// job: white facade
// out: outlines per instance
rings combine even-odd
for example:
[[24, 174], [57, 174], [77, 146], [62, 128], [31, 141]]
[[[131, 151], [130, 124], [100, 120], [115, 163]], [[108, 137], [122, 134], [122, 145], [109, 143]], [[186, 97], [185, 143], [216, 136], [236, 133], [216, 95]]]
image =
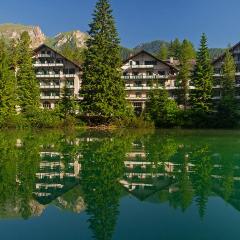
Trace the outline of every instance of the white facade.
[[79, 66], [66, 58], [49, 47], [43, 44], [34, 51], [34, 55], [33, 59], [36, 76], [39, 82], [40, 88], [41, 106], [44, 108], [54, 108], [56, 103], [61, 97], [64, 86], [66, 85], [73, 97], [74, 95], [78, 100], [79, 96], [79, 90], [81, 85], [80, 72], [80, 66]]
[[165, 87], [169, 92], [170, 96], [174, 98], [175, 82], [177, 73], [177, 69], [170, 65], [158, 59], [145, 51], [142, 51], [131, 57], [125, 61], [122, 67], [122, 77], [125, 81], [125, 87], [127, 95], [127, 99], [131, 102], [137, 113], [141, 113], [145, 106], [148, 96], [149, 91], [153, 88], [161, 88]]

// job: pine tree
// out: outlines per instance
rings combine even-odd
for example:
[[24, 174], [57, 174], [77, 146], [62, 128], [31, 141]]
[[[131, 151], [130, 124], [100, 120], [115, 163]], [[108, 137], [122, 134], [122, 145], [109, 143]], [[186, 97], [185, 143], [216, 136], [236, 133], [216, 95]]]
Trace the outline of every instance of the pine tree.
[[166, 45], [167, 44], [162, 44], [160, 48], [160, 50], [157, 56], [158, 56], [159, 59], [163, 60], [167, 60], [168, 56], [168, 49]]
[[0, 41], [0, 116], [1, 120], [3, 120], [17, 113], [15, 108], [16, 106], [16, 81], [13, 70], [11, 70], [11, 66], [9, 57], [9, 52], [8, 52], [6, 44], [2, 38]]
[[235, 76], [236, 68], [235, 64], [234, 59], [231, 53], [227, 49], [225, 56], [224, 63], [222, 67], [222, 69], [223, 77], [221, 81], [222, 91], [222, 97], [218, 106], [218, 119], [221, 119], [220, 126], [221, 127], [232, 127], [236, 126], [238, 117], [237, 108], [237, 103], [235, 95]]
[[183, 56], [190, 60], [192, 60], [196, 58], [196, 52], [193, 45], [189, 40], [185, 39], [184, 39], [182, 43], [180, 53], [179, 60], [181, 60], [182, 56], [183, 53], [185, 55]]
[[80, 93], [83, 97], [83, 100], [81, 104], [83, 111], [86, 115], [99, 116], [110, 119], [117, 118], [126, 115], [127, 109], [127, 103], [125, 99], [124, 82], [121, 78], [121, 70], [120, 72], [121, 62], [119, 40], [111, 8], [108, 0], [99, 0], [96, 5], [96, 8], [93, 15], [93, 20], [91, 24], [89, 33], [90, 37], [87, 42], [86, 60], [83, 66], [82, 88]]
[[205, 34], [203, 34], [201, 38], [201, 41], [199, 51], [198, 49], [197, 55], [196, 66], [192, 77], [192, 81], [195, 88], [194, 90], [191, 90], [191, 94], [190, 98], [191, 98], [192, 109], [197, 112], [206, 113], [210, 111], [211, 110], [212, 94], [212, 84], [213, 72], [211, 64], [211, 61], [208, 48], [207, 45], [207, 38]]
[[188, 40], [184, 40], [181, 47], [179, 62], [180, 60], [180, 70], [177, 79], [177, 87], [178, 85], [177, 94], [177, 98], [178, 104], [183, 105], [185, 110], [188, 104], [189, 87], [189, 83], [191, 76], [191, 61], [194, 56], [193, 49], [191, 44]]
[[24, 31], [21, 35], [19, 42], [17, 46], [18, 52], [18, 67], [17, 76], [18, 94], [19, 102], [22, 112], [26, 112], [26, 111], [31, 109], [31, 111], [35, 109], [36, 110], [39, 108], [40, 104], [40, 95], [39, 84], [37, 81], [33, 66], [32, 59], [32, 52], [30, 48], [30, 45], [31, 41], [28, 33]]
[[155, 125], [158, 127], [171, 127], [177, 125], [177, 117], [179, 109], [175, 101], [174, 100], [169, 98], [169, 95], [166, 89], [153, 89], [150, 93], [149, 99], [147, 103], [146, 104], [146, 113], [147, 117], [150, 120], [154, 121]]
[[66, 82], [65, 85], [62, 91], [62, 95], [60, 100], [58, 104], [59, 111], [63, 118], [65, 119], [70, 115], [74, 116], [76, 112], [77, 109], [76, 102], [71, 91], [72, 90], [68, 88]]
[[174, 41], [171, 41], [169, 48], [169, 57], [174, 57], [175, 59], [179, 59], [180, 55], [181, 47], [181, 43], [177, 37]]

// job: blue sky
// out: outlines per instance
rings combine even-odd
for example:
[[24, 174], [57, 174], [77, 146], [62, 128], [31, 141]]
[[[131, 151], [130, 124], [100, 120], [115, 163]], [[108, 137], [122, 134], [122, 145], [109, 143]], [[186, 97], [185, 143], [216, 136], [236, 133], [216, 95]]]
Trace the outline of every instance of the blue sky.
[[[170, 40], [176, 37], [181, 39], [188, 38], [197, 46], [202, 32], [206, 33], [208, 37], [210, 47], [225, 47], [229, 44], [233, 44], [240, 41], [240, 28], [239, 24], [240, 20], [239, 16], [240, 0], [111, 0], [116, 21], [122, 44], [127, 47], [133, 47], [140, 43], [157, 39]], [[96, 0], [2, 0], [0, 4], [0, 23], [4, 23], [8, 22], [35, 25], [39, 25], [48, 36], [52, 36], [59, 32], [78, 29], [82, 31], [87, 31]]]

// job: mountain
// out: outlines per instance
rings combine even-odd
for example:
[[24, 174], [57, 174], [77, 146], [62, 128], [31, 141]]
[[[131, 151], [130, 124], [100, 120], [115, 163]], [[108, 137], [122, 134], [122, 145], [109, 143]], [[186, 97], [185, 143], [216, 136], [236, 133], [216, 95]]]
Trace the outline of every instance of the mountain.
[[[23, 31], [27, 31], [31, 37], [32, 43], [32, 47], [35, 48], [44, 43], [48, 44], [56, 49], [61, 51], [65, 46], [69, 47], [75, 51], [76, 47], [80, 48], [84, 48], [86, 45], [86, 41], [89, 37], [87, 33], [82, 32], [78, 30], [60, 33], [53, 37], [47, 37], [43, 32], [39, 26], [31, 26], [19, 24], [5, 23], [7, 24], [0, 24], [0, 35], [7, 39], [18, 39]], [[156, 40], [154, 41], [142, 43], [131, 49], [129, 48], [121, 47], [121, 53], [122, 59], [126, 59], [132, 54], [141, 50], [147, 51], [155, 55], [161, 50], [161, 46], [165, 45], [169, 47], [171, 43], [163, 40]], [[225, 49], [219, 48], [211, 48], [209, 49], [212, 60], [216, 58], [223, 53]]]
[[57, 49], [60, 49], [67, 44], [72, 47], [76, 47], [81, 48], [85, 47], [86, 43], [86, 41], [88, 38], [88, 34], [80, 31], [78, 30], [74, 31], [72, 31], [60, 33], [55, 36], [52, 38], [48, 38], [46, 42], [50, 44], [52, 46]]
[[170, 44], [170, 43], [166, 41], [160, 40], [156, 40], [154, 41], [148, 42], [140, 44], [133, 48], [134, 51], [136, 52], [142, 50], [144, 50], [148, 52], [153, 54], [157, 54], [160, 50], [161, 46], [166, 45], [168, 48]]
[[38, 46], [46, 41], [46, 37], [44, 33], [42, 31], [39, 26], [29, 26], [18, 24], [14, 24], [9, 23], [5, 24], [0, 24], [0, 36], [1, 36], [7, 39], [19, 39], [22, 32], [27, 31], [29, 34], [32, 41], [32, 46], [33, 48], [38, 47]]
[[[126, 52], [124, 48], [123, 55], [123, 59], [125, 59], [132, 53], [142, 50], [148, 51], [150, 53], [156, 55], [160, 50], [162, 45], [163, 46], [165, 43], [165, 46], [169, 47], [171, 43], [163, 40], [154, 40], [156, 41], [146, 42], [138, 45], [132, 49], [127, 49], [127, 51]], [[211, 58], [214, 59], [218, 57], [222, 54], [224, 53], [225, 49], [223, 48], [210, 48], [209, 50]]]
[[18, 24], [6, 23], [8, 24], [0, 24], [0, 36], [1, 36], [8, 40], [15, 39], [19, 39], [22, 32], [26, 31], [29, 33], [32, 43], [32, 48], [35, 48], [44, 43], [46, 43], [53, 47], [57, 49], [61, 49], [63, 46], [68, 45], [74, 47], [78, 47], [80, 48], [85, 47], [85, 43], [88, 37], [88, 34], [80, 31], [79, 30], [60, 33], [53, 37], [47, 37], [43, 32], [39, 26], [33, 26]]

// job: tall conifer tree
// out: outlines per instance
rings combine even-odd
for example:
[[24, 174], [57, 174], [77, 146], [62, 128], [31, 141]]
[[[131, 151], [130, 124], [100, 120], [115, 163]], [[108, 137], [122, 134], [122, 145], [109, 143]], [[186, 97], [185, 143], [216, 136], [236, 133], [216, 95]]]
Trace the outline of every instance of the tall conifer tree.
[[200, 48], [199, 49], [197, 53], [196, 67], [195, 68], [194, 73], [192, 77], [192, 81], [194, 85], [195, 89], [191, 91], [191, 102], [193, 110], [205, 113], [211, 110], [212, 94], [212, 84], [213, 72], [211, 64], [211, 61], [208, 48], [207, 45], [207, 38], [205, 34], [203, 34], [201, 38]]
[[116, 118], [121, 117], [126, 114], [126, 109], [127, 103], [125, 99], [124, 82], [121, 78], [121, 70], [120, 72], [121, 62], [120, 51], [118, 34], [116, 28], [110, 5], [109, 0], [99, 0], [96, 5], [89, 33], [90, 37], [87, 42], [88, 49], [86, 52], [86, 58], [83, 67], [83, 75], [82, 88], [80, 93], [83, 97], [82, 106], [83, 112], [88, 115], [99, 116], [106, 118]]
[[25, 112], [29, 109], [30, 110], [37, 109], [40, 105], [40, 95], [39, 84], [37, 81], [33, 66], [32, 57], [32, 51], [30, 47], [31, 41], [28, 33], [24, 31], [21, 35], [19, 42], [17, 46], [18, 54], [18, 66], [17, 77], [18, 93], [19, 103], [22, 111]]
[[220, 123], [221, 127], [234, 127], [237, 123], [238, 116], [237, 103], [235, 93], [235, 78], [236, 68], [235, 64], [234, 59], [231, 53], [227, 49], [222, 69], [223, 77], [221, 82], [222, 90], [222, 94], [220, 102], [218, 106], [218, 119], [222, 119]]
[[167, 44], [162, 44], [160, 48], [160, 50], [158, 54], [158, 58], [162, 60], [167, 60], [168, 56], [168, 49], [166, 45]]
[[16, 81], [13, 70], [11, 70], [11, 65], [9, 57], [9, 53], [7, 49], [7, 47], [3, 39], [0, 39], [0, 116], [1, 120], [5, 119], [7, 117], [16, 113], [15, 107], [16, 105]]
[[181, 68], [180, 69], [177, 79], [177, 85], [178, 87], [177, 92], [177, 96], [178, 104], [183, 105], [185, 109], [186, 108], [188, 104], [189, 87], [189, 83], [191, 76], [191, 67], [192, 69], [191, 62], [192, 58], [193, 60], [194, 55], [193, 51], [194, 51], [190, 42], [186, 40], [184, 40], [182, 44], [180, 53], [180, 57], [179, 59]]

